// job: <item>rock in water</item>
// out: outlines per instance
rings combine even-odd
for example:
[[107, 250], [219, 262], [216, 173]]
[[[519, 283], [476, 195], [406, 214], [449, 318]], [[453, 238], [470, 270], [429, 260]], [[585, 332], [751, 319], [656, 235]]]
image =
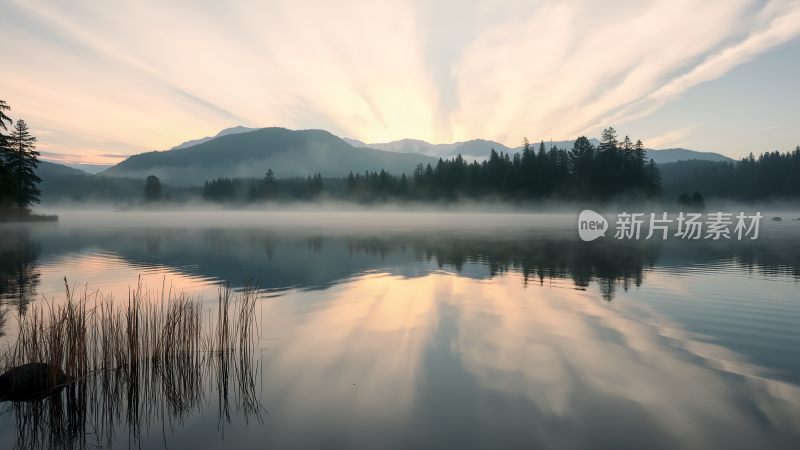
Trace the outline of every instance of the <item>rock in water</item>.
[[12, 368], [0, 376], [0, 401], [31, 401], [41, 399], [57, 392], [66, 384], [73, 379], [66, 375], [59, 367], [44, 363], [30, 363]]

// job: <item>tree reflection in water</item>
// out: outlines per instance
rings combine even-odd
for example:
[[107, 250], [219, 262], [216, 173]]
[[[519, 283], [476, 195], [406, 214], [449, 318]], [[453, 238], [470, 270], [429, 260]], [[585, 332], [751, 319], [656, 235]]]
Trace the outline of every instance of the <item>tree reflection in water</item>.
[[[37, 268], [37, 261], [41, 253], [40, 243], [31, 238], [28, 228], [10, 228], [2, 230], [4, 236], [0, 240], [0, 311], [2, 311], [2, 304], [17, 306], [20, 314], [24, 314], [28, 305], [36, 296], [36, 288], [40, 281], [40, 274]], [[0, 333], [2, 333], [3, 322], [0, 316]]]

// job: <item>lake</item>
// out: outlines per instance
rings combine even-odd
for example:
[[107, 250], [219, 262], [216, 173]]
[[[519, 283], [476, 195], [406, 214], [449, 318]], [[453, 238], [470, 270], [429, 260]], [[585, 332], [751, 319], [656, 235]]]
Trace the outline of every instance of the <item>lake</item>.
[[246, 212], [118, 213], [61, 210], [58, 224], [0, 225], [0, 341], [5, 347], [16, 338], [20, 316], [65, 300], [65, 282], [74, 292], [111, 297], [122, 306], [139, 284], [157, 300], [163, 291], [184, 292], [215, 307], [221, 284], [238, 291], [254, 283], [260, 288], [255, 308], [258, 336], [251, 363], [222, 378], [197, 365], [197, 381], [189, 388], [157, 388], [140, 395], [148, 400], [132, 402], [130, 383], [116, 390], [105, 387], [104, 394], [64, 392], [55, 396], [85, 395], [85, 413], [61, 415], [66, 400], [45, 399], [32, 406], [0, 402], [0, 447], [206, 448], [700, 448], [707, 449], [798, 448], [800, 428], [800, 221], [765, 222], [756, 241], [579, 241], [575, 228], [576, 214], [436, 213], [295, 211], [283, 213]]

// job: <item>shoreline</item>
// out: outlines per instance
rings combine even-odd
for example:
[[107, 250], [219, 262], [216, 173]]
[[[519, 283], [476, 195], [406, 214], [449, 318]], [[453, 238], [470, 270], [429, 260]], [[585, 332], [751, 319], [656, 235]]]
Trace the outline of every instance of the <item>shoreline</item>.
[[56, 222], [59, 220], [59, 216], [54, 214], [50, 215], [44, 214], [25, 214], [13, 213], [8, 215], [0, 214], [0, 223], [20, 223], [43, 222]]

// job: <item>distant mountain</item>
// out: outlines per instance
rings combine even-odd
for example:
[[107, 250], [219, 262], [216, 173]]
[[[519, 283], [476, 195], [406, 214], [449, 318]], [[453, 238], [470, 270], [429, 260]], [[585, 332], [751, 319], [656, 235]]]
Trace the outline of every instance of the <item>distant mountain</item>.
[[366, 144], [359, 140], [344, 138], [345, 141], [355, 146], [367, 147], [386, 151], [424, 155], [436, 158], [445, 158], [454, 157], [459, 154], [468, 159], [485, 159], [492, 148], [498, 151], [508, 152], [510, 149], [506, 146], [498, 142], [483, 140], [475, 140], [445, 144], [433, 144], [422, 140], [414, 139], [405, 139], [383, 143], [376, 143]]
[[[564, 149], [568, 150], [572, 148], [574, 144], [575, 140], [553, 141], [549, 141], [545, 140], [544, 143], [546, 148], [551, 148], [549, 147], [554, 146], [560, 149]], [[589, 138], [590, 143], [595, 146], [598, 146], [601, 142], [597, 139], [593, 138]], [[537, 151], [539, 146], [542, 141], [540, 140], [538, 141], [531, 141], [531, 145], [536, 147]], [[522, 149], [519, 146], [518, 149]]]
[[61, 164], [47, 161], [41, 160], [37, 169], [36, 170], [36, 174], [43, 179], [47, 179], [57, 177], [89, 175], [87, 172]]
[[41, 160], [41, 162], [46, 162], [68, 168], [80, 171], [83, 174], [95, 174], [107, 169], [114, 164], [100, 164], [78, 163], [72, 162], [68, 163], [54, 162], [56, 161]]
[[[353, 145], [364, 146], [388, 151], [421, 154], [437, 158], [449, 158], [460, 154], [468, 159], [482, 160], [487, 158], [491, 149], [512, 153], [521, 151], [521, 146], [511, 148], [495, 141], [479, 139], [448, 144], [432, 144], [423, 140], [405, 139], [383, 143], [373, 143], [367, 144], [358, 140], [345, 138], [343, 139]], [[668, 149], [647, 149], [648, 157], [653, 159], [656, 164], [688, 160], [727, 161], [735, 161], [719, 153], [703, 152], [680, 148], [670, 148]], [[553, 146], [562, 149], [571, 149], [574, 143], [574, 139], [564, 141], [543, 141], [547, 150]], [[531, 144], [537, 151], [541, 141], [531, 140]], [[599, 145], [599, 140], [591, 138], [590, 142], [595, 146]]]
[[171, 148], [170, 150], [174, 150], [179, 149], [186, 148], [203, 143], [218, 137], [249, 132], [259, 129], [257, 128], [252, 128], [241, 126], [235, 126], [237, 127], [228, 128], [221, 131], [216, 135], [187, 141]]
[[422, 155], [388, 151], [354, 146], [326, 131], [320, 130], [290, 130], [282, 128], [262, 128], [249, 131], [238, 130], [188, 147], [158, 152], [151, 152], [134, 155], [101, 173], [105, 176], [143, 179], [151, 174], [158, 176], [162, 181], [175, 186], [197, 186], [217, 177], [262, 177], [269, 167], [280, 177], [305, 176], [319, 172], [328, 177], [341, 177], [353, 172], [385, 169], [394, 173], [411, 173], [418, 164], [436, 163], [436, 159]]
[[112, 178], [93, 174], [61, 164], [45, 161], [40, 161], [36, 173], [42, 180], [39, 186], [42, 194], [41, 198], [42, 204], [53, 204], [59, 202], [79, 202], [92, 201], [109, 202], [116, 201], [120, 202], [137, 201], [141, 198], [144, 184], [144, 179]]
[[[460, 153], [468, 158], [485, 159], [491, 148], [505, 152], [517, 152], [521, 147], [511, 148], [496, 142], [485, 140], [474, 140], [449, 144], [431, 144], [424, 141], [408, 139], [380, 144], [368, 144], [352, 139], [341, 139], [325, 131], [313, 130], [294, 131], [281, 128], [247, 129], [242, 126], [221, 131], [219, 135], [189, 147], [159, 152], [152, 152], [135, 155], [97, 175], [57, 163], [41, 160], [37, 173], [41, 179], [42, 201], [48, 203], [63, 201], [139, 201], [146, 176], [152, 174], [159, 176], [172, 195], [189, 195], [185, 187], [202, 185], [205, 181], [218, 177], [262, 177], [267, 168], [272, 168], [279, 177], [303, 176], [318, 172], [330, 177], [340, 177], [352, 172], [384, 169], [393, 173], [410, 173], [418, 163], [435, 165], [438, 156], [451, 157]], [[685, 187], [688, 181], [679, 181], [670, 163], [712, 164], [734, 160], [716, 153], [674, 148], [658, 150], [647, 150], [649, 157], [662, 166], [665, 192]], [[571, 148], [573, 141], [545, 142], [545, 147]], [[364, 145], [374, 145], [383, 149], [368, 148]], [[533, 148], [538, 148], [538, 143], [532, 142]]]
[[653, 150], [649, 149], [647, 151], [647, 156], [652, 159], [655, 163], [660, 164], [690, 160], [720, 161], [733, 162], [734, 160], [721, 154], [710, 152], [702, 152], [680, 148], [672, 148], [668, 149]]
[[[360, 140], [340, 138], [324, 130], [303, 130], [295, 131], [282, 128], [249, 128], [240, 126], [223, 130], [214, 136], [187, 141], [168, 150], [144, 153], [132, 156], [100, 173], [104, 176], [143, 179], [153, 173], [164, 182], [176, 186], [197, 186], [217, 177], [261, 177], [269, 167], [280, 177], [305, 176], [319, 172], [328, 177], [340, 177], [352, 172], [384, 169], [393, 173], [411, 173], [417, 164], [434, 164], [438, 158], [451, 158], [460, 154], [468, 160], [485, 160], [491, 149], [508, 153], [520, 152], [521, 146], [512, 148], [495, 141], [479, 139], [447, 144], [432, 144], [423, 140], [405, 139], [390, 142], [366, 144]], [[648, 155], [658, 164], [685, 160], [732, 161], [721, 154], [677, 148], [659, 150], [648, 150]], [[570, 149], [575, 141], [545, 141], [545, 146]], [[530, 141], [533, 147], [538, 148], [538, 141]], [[596, 146], [599, 142], [595, 139], [589, 139]]]
[[472, 140], [451, 144], [453, 147], [446, 151], [444, 156], [449, 157], [454, 157], [460, 154], [469, 160], [474, 159], [481, 160], [487, 158], [492, 148], [499, 152], [509, 153], [514, 150], [500, 143], [494, 141], [479, 139]]
[[[531, 140], [530, 145], [537, 151], [542, 143], [544, 143], [546, 149], [550, 149], [551, 147], [555, 147], [559, 149], [570, 150], [573, 146], [575, 141], [573, 140], [556, 141], [546, 140]], [[600, 141], [594, 138], [589, 138], [590, 143], [595, 146], [599, 145]], [[522, 150], [522, 146], [518, 146], [513, 149], [516, 153], [517, 152]]]
[[71, 163], [67, 166], [78, 169], [90, 174], [96, 174], [110, 168], [114, 164], [99, 164], [77, 163]]
[[[487, 158], [492, 148], [499, 152], [513, 153], [521, 151], [521, 146], [511, 148], [499, 142], [481, 139], [477, 139], [447, 144], [433, 144], [422, 140], [412, 139], [405, 139], [383, 143], [374, 143], [366, 144], [359, 140], [344, 138], [344, 140], [354, 145], [369, 147], [387, 151], [420, 154], [438, 158], [450, 158], [459, 155], [469, 160], [482, 160]], [[574, 141], [544, 141], [547, 149], [553, 146], [564, 149], [571, 148]], [[538, 150], [539, 141], [531, 141], [531, 145]], [[595, 146], [600, 142], [595, 139], [589, 139]]]

